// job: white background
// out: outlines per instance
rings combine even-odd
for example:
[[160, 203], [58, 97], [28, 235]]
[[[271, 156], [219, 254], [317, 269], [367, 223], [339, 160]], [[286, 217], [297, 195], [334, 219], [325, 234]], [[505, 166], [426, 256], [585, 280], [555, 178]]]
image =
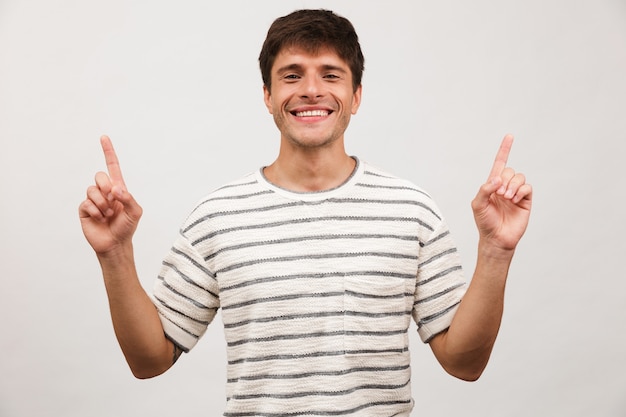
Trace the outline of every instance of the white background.
[[412, 329], [413, 387], [417, 416], [626, 416], [626, 321], [624, 171], [626, 128], [626, 2], [622, 0], [432, 1], [125, 1], [0, 0], [0, 315], [0, 416], [219, 416], [224, 406], [225, 348], [219, 316], [198, 346], [165, 375], [145, 382], [133, 379], [114, 338], [98, 264], [80, 229], [76, 210], [96, 171], [105, 169], [98, 140], [101, 133], [112, 136], [128, 185], [146, 211], [135, 239], [137, 265], [144, 285], [149, 290], [181, 222], [197, 200], [212, 189], [274, 160], [278, 147], [278, 132], [263, 104], [257, 56], [271, 21], [299, 7], [330, 8], [351, 19], [358, 31], [366, 58], [362, 107], [347, 133], [347, 151], [425, 187], [437, 200], [452, 227], [469, 275], [474, 267], [476, 232], [468, 203], [486, 178], [501, 138], [510, 131], [516, 138], [510, 161], [535, 187], [534, 210], [528, 232], [520, 245], [510, 273], [502, 328], [489, 367], [477, 383], [464, 383], [446, 375]]

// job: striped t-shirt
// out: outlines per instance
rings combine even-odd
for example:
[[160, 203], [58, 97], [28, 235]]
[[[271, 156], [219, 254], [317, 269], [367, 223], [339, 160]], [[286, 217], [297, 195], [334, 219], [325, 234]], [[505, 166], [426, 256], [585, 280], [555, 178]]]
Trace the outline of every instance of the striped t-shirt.
[[221, 307], [227, 347], [227, 403], [224, 416], [408, 416], [412, 408], [410, 357], [408, 349], [408, 330], [412, 316], [423, 342], [447, 328], [466, 289], [459, 257], [445, 221], [430, 196], [410, 182], [397, 178], [359, 160], [354, 173], [343, 185], [332, 190], [310, 193], [291, 192], [267, 182], [260, 169], [211, 193], [197, 205], [183, 225], [156, 281], [153, 296], [167, 336], [187, 352], [195, 345]]

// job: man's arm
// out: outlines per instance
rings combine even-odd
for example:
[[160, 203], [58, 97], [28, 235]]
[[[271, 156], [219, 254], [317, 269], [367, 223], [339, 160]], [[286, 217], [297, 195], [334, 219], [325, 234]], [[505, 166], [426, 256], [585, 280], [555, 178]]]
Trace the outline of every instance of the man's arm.
[[134, 261], [132, 239], [143, 210], [127, 190], [122, 175], [118, 160], [109, 137], [103, 136], [101, 142], [109, 174], [102, 172], [96, 173], [95, 184], [87, 189], [87, 198], [79, 205], [79, 215], [84, 235], [96, 254], [100, 264], [108, 297], [112, 321], [117, 339], [133, 374], [138, 378], [149, 378], [165, 372], [180, 355], [180, 350], [166, 338], [156, 308], [142, 287], [138, 278]]
[[487, 364], [500, 326], [503, 310], [505, 286], [509, 267], [516, 247], [527, 227], [532, 203], [532, 187], [527, 184], [523, 175], [506, 166], [513, 140], [513, 136], [507, 135], [502, 142], [487, 183], [482, 186], [472, 202], [472, 208], [479, 233], [478, 254], [476, 267], [472, 280], [449, 328], [436, 336], [430, 342], [430, 346], [438, 360], [448, 373], [465, 380], [475, 380], [479, 378]]

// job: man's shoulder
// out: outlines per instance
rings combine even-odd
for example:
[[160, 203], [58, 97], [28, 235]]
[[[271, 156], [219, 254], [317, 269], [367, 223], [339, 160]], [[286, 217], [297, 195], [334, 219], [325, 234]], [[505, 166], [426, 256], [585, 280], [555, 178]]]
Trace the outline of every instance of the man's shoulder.
[[256, 171], [252, 171], [247, 174], [236, 179], [225, 183], [208, 193], [204, 198], [213, 198], [235, 196], [246, 194], [259, 187], [258, 177], [257, 179]]
[[413, 194], [419, 195], [429, 199], [432, 197], [421, 187], [417, 185], [412, 181], [408, 179], [400, 177], [384, 169], [367, 162], [362, 161], [363, 167], [363, 174], [361, 177], [361, 181], [362, 186], [369, 187], [374, 189], [379, 188], [384, 188], [392, 190], [403, 191]]
[[253, 171], [235, 180], [227, 182], [204, 195], [193, 207], [190, 214], [191, 219], [198, 216], [205, 216], [212, 212], [227, 210], [231, 210], [237, 207], [241, 207], [245, 201], [256, 196], [260, 196], [267, 192], [259, 183], [256, 173]]

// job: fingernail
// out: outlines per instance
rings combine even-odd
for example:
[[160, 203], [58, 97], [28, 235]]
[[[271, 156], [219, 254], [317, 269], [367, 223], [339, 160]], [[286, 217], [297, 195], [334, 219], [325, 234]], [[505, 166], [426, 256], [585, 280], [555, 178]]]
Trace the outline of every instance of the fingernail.
[[109, 217], [113, 215], [114, 213], [113, 209], [110, 208], [106, 210], [105, 215], [107, 217]]
[[513, 197], [514, 193], [513, 194], [513, 190], [508, 190], [505, 194], [504, 196], [507, 198], [509, 198]]

